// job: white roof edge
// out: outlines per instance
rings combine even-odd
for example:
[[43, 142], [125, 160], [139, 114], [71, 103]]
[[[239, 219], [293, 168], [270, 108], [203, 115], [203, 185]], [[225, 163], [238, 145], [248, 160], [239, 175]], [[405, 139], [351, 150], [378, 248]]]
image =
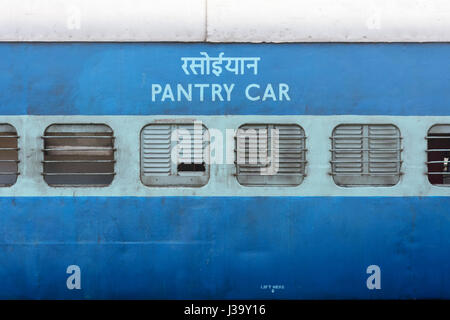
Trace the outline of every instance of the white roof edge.
[[450, 1], [446, 0], [286, 0], [264, 1], [258, 0], [208, 0], [208, 28], [207, 37], [209, 42], [445, 42], [450, 41]]
[[89, 42], [130, 41], [134, 42], [147, 41], [204, 41], [206, 37], [206, 0], [0, 0], [0, 41], [14, 41], [23, 42], [34, 41], [55, 42], [74, 41]]
[[0, 5], [0, 41], [27, 42], [98, 42], [260, 42], [450, 42], [450, 1], [445, 0], [249, 0], [21, 0], [1, 0]]

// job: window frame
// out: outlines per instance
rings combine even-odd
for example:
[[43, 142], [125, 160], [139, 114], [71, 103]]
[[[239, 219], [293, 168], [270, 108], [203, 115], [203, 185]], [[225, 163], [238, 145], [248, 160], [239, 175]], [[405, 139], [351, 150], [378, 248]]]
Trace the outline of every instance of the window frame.
[[[305, 131], [303, 127], [297, 123], [280, 123], [276, 122], [264, 123], [259, 122], [251, 123], [247, 122], [239, 126], [236, 132], [235, 139], [234, 157], [235, 161], [235, 174], [237, 182], [241, 185], [245, 187], [297, 187], [302, 184], [306, 176], [307, 158], [307, 154], [306, 141], [307, 139]], [[269, 126], [284, 126], [297, 127], [301, 132], [301, 137], [298, 139], [301, 141], [300, 154], [300, 159], [296, 162], [292, 163], [298, 164], [301, 168], [299, 173], [292, 174], [289, 176], [276, 173], [272, 175], [247, 175], [248, 178], [242, 178], [246, 175], [240, 174], [240, 166], [238, 162], [238, 131], [246, 126], [267, 126], [268, 131], [267, 134], [268, 143], [271, 138], [269, 134]], [[248, 152], [245, 148], [244, 153]], [[250, 181], [254, 179], [254, 182]]]
[[[140, 181], [144, 186], [152, 188], [172, 188], [176, 187], [183, 188], [200, 188], [205, 186], [209, 183], [211, 166], [210, 161], [210, 147], [211, 139], [208, 127], [201, 121], [191, 120], [187, 121], [179, 120], [163, 120], [145, 124], [142, 128], [139, 135], [139, 147], [140, 151], [139, 172]], [[195, 126], [195, 122], [200, 122], [202, 129], [202, 135], [206, 133], [206, 142], [203, 136], [203, 159], [208, 161], [204, 161], [205, 169], [204, 174], [199, 174], [189, 175], [188, 170], [180, 176], [178, 170], [178, 165], [177, 163], [176, 174], [171, 174], [174, 167], [170, 158], [171, 173], [167, 176], [161, 175], [149, 175], [145, 176], [143, 171], [144, 157], [144, 150], [143, 146], [144, 134], [145, 129], [151, 126]], [[170, 128], [170, 145], [169, 152], [170, 156], [176, 141], [171, 140], [174, 129]], [[205, 142], [208, 146], [204, 146]]]
[[[340, 123], [333, 128], [330, 139], [331, 143], [331, 158], [330, 162], [331, 172], [329, 173], [332, 177], [334, 182], [337, 186], [345, 188], [366, 187], [393, 187], [399, 183], [402, 175], [402, 166], [403, 138], [400, 130], [398, 126], [392, 123], [349, 123]], [[360, 162], [342, 161], [340, 163], [361, 163], [361, 174], [357, 173], [340, 174], [336, 172], [336, 164], [339, 160], [336, 159], [336, 152], [340, 151], [335, 146], [337, 138], [335, 135], [336, 130], [346, 126], [361, 126], [361, 160]], [[382, 151], [375, 148], [370, 149], [370, 141], [371, 137], [367, 135], [370, 130], [370, 126], [390, 126], [397, 131], [397, 135], [392, 138], [385, 138], [392, 140], [396, 139], [397, 143], [397, 147], [390, 150], [390, 148], [378, 148], [388, 153], [392, 150], [396, 150], [396, 160], [383, 162], [377, 161], [370, 161], [370, 152], [377, 151]], [[393, 174], [380, 174], [364, 172], [365, 167], [369, 172], [371, 163], [397, 163], [397, 173]], [[340, 138], [346, 139], [346, 136]], [[342, 148], [341, 152], [346, 149]], [[386, 184], [383, 180], [387, 180]], [[392, 181], [389, 184], [389, 179]], [[339, 180], [336, 178], [340, 176]], [[359, 150], [355, 148], [355, 151]]]
[[0, 174], [3, 178], [3, 176], [15, 176], [14, 182], [10, 183], [0, 183], [0, 188], [9, 188], [16, 184], [18, 180], [20, 173], [19, 168], [20, 158], [20, 154], [19, 141], [20, 137], [17, 130], [13, 124], [7, 123], [0, 123], [0, 127], [4, 126], [9, 127], [13, 130], [9, 136], [9, 131], [0, 131], [0, 133], [8, 133], [2, 137], [0, 134], [0, 139], [7, 138], [15, 138], [15, 147], [0, 147], [0, 151], [16, 151], [16, 159], [0, 159], [0, 163], [9, 162], [13, 162], [16, 167], [16, 172], [10, 171], [12, 172], [4, 171], [0, 170]]
[[[53, 188], [103, 188], [111, 186], [115, 178], [116, 174], [116, 161], [117, 163], [116, 154], [117, 150], [116, 145], [116, 138], [114, 134], [114, 131], [111, 126], [105, 123], [72, 123], [74, 122], [66, 123], [60, 122], [52, 123], [46, 127], [41, 138], [43, 142], [43, 148], [41, 149], [42, 157], [42, 170], [41, 174], [43, 178], [47, 185]], [[45, 172], [45, 167], [46, 161], [45, 152], [50, 151], [46, 149], [46, 139], [50, 137], [51, 140], [51, 136], [47, 136], [48, 130], [54, 126], [103, 126], [110, 130], [111, 135], [110, 137], [111, 141], [111, 145], [110, 149], [112, 153], [112, 159], [108, 160], [112, 165], [113, 169], [112, 172], [102, 173], [93, 172], [91, 175], [94, 176], [100, 174], [106, 176], [112, 176], [111, 180], [108, 184], [59, 184], [49, 183], [46, 178], [46, 176], [50, 176], [48, 172]], [[75, 176], [75, 173], [70, 173], [65, 175], [67, 176], [71, 175]], [[83, 175], [87, 176], [90, 174], [83, 173], [79, 175], [81, 176]], [[79, 138], [84, 138], [81, 134]], [[59, 175], [64, 176], [64, 173]], [[99, 135], [99, 137], [105, 137], [103, 136]], [[90, 131], [85, 131], [88, 133]]]
[[[431, 175], [440, 175], [438, 174], [444, 175], [442, 170], [438, 172], [436, 171], [430, 171], [430, 164], [441, 162], [444, 161], [438, 161], [430, 160], [430, 152], [437, 152], [435, 151], [429, 151], [435, 149], [433, 148], [430, 149], [430, 139], [450, 139], [450, 123], [436, 123], [431, 125], [427, 131], [427, 134], [425, 138], [426, 142], [426, 150], [425, 148], [426, 156], [426, 163], [425, 161], [426, 170], [425, 175], [426, 173], [428, 183], [433, 186], [437, 187], [446, 188], [450, 187], [450, 183], [447, 184], [443, 183], [442, 184], [432, 183], [431, 179]], [[437, 127], [449, 127], [447, 133], [436, 132], [436, 133], [430, 132]], [[448, 138], [444, 138], [443, 136], [430, 136], [430, 134], [449, 134]], [[442, 150], [450, 151], [450, 147]], [[449, 176], [450, 180], [450, 171], [447, 171]], [[450, 168], [450, 160], [448, 164]], [[443, 180], [445, 177], [443, 175]]]

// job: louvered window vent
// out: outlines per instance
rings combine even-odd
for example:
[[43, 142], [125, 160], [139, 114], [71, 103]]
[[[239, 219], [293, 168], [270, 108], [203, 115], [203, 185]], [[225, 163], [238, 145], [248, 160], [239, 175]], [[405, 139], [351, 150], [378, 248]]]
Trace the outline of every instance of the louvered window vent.
[[427, 140], [427, 173], [429, 181], [432, 185], [450, 186], [450, 125], [446, 124], [436, 125], [431, 127], [426, 138]]
[[43, 176], [48, 185], [55, 186], [83, 187], [98, 186], [107, 186], [114, 180], [115, 155], [113, 131], [109, 126], [101, 124], [53, 124], [47, 128], [43, 136], [44, 146]]
[[401, 138], [399, 129], [393, 125], [385, 124], [342, 124], [335, 128], [331, 137], [332, 143], [332, 149], [331, 174], [336, 184], [340, 186], [350, 187], [353, 186], [392, 186], [398, 183], [401, 175]]
[[207, 128], [203, 125], [199, 123], [159, 123], [157, 124], [150, 124], [144, 127], [141, 133], [141, 179], [144, 185], [151, 186], [158, 186], [162, 187], [171, 186], [199, 187], [204, 185], [208, 182], [210, 170], [209, 161], [209, 134]]
[[0, 124], [0, 187], [7, 187], [13, 185], [17, 180], [19, 174], [18, 169], [18, 165], [19, 161], [18, 154], [19, 149], [18, 146], [18, 137], [16, 129], [12, 126], [8, 124]]
[[238, 129], [236, 136], [236, 174], [238, 182], [242, 185], [249, 186], [295, 186], [301, 184], [305, 175], [306, 158], [305, 137], [304, 130], [299, 126], [295, 124], [245, 124]]

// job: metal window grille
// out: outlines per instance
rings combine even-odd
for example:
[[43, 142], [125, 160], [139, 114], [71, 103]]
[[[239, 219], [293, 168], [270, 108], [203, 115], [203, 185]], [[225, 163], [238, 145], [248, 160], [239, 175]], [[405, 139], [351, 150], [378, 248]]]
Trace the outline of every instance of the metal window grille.
[[427, 163], [426, 161], [428, 180], [432, 185], [450, 186], [450, 125], [443, 125], [435, 125], [430, 128], [426, 137], [427, 143]]
[[236, 175], [239, 183], [246, 186], [295, 186], [301, 184], [305, 176], [306, 157], [305, 138], [304, 130], [298, 125], [294, 124], [245, 124], [238, 129], [236, 137]]
[[207, 128], [201, 124], [197, 123], [168, 123], [164, 124], [150, 124], [144, 127], [141, 133], [141, 179], [144, 185], [165, 187], [166, 186], [176, 186], [199, 187], [204, 185], [208, 182], [210, 170], [209, 161], [209, 134]]
[[113, 181], [115, 174], [115, 152], [113, 131], [109, 126], [102, 124], [53, 124], [46, 129], [43, 137], [44, 145], [43, 175], [45, 181], [52, 186], [86, 187], [93, 186], [107, 186]]
[[401, 138], [399, 129], [393, 125], [385, 124], [342, 124], [335, 128], [331, 137], [332, 145], [331, 175], [337, 185], [346, 187], [357, 186], [392, 186], [398, 183], [401, 173]]
[[12, 126], [8, 124], [0, 124], [0, 187], [7, 187], [13, 185], [17, 180], [19, 174], [18, 167], [19, 160], [18, 155], [19, 148], [18, 147], [18, 137], [16, 129]]

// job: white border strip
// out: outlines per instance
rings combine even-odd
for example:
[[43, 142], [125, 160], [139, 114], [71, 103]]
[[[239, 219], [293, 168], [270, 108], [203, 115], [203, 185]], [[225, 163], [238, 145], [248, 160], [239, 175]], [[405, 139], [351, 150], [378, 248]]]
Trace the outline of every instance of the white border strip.
[[32, 42], [37, 41], [60, 42], [71, 41], [94, 42], [119, 42], [123, 41], [138, 42], [176, 41], [183, 42], [450, 42], [450, 2], [446, 0], [254, 0], [51, 0], [1, 0], [0, 5], [0, 41]]
[[310, 0], [283, 0], [271, 1], [249, 0], [208, 0], [208, 41], [215, 42], [443, 42], [450, 41], [450, 2], [446, 0]]
[[0, 41], [47, 41], [51, 42], [78, 41], [113, 41], [205, 41], [206, 9], [206, 0], [71, 0], [1, 0], [0, 5]]
[[[430, 117], [414, 116], [257, 116], [82, 116], [2, 116], [2, 122], [14, 125], [20, 137], [19, 141], [20, 175], [15, 185], [0, 188], [0, 196], [137, 196], [141, 197], [158, 196], [350, 196], [393, 196], [397, 197], [410, 196], [450, 196], [450, 187], [431, 186], [426, 175], [426, 151], [427, 143], [425, 137], [430, 127], [436, 124], [450, 123], [450, 116], [436, 116]], [[307, 152], [306, 156], [308, 163], [306, 169], [307, 175], [302, 184], [296, 187], [247, 187], [240, 185], [234, 175], [235, 169], [234, 165], [211, 165], [209, 182], [202, 188], [175, 188], [145, 187], [140, 180], [140, 132], [143, 127], [158, 119], [183, 119], [200, 120], [209, 129], [217, 129], [223, 132], [227, 129], [236, 129], [244, 123], [298, 123], [305, 131]], [[41, 176], [43, 155], [41, 150], [43, 146], [42, 135], [46, 127], [54, 123], [105, 123], [114, 129], [116, 153], [116, 176], [109, 187], [83, 188], [49, 187]], [[397, 125], [403, 137], [402, 175], [398, 184], [392, 187], [355, 187], [347, 188], [337, 186], [330, 175], [331, 143], [329, 138], [334, 128], [341, 123], [387, 123]], [[228, 152], [233, 153], [234, 143], [226, 146]]]

